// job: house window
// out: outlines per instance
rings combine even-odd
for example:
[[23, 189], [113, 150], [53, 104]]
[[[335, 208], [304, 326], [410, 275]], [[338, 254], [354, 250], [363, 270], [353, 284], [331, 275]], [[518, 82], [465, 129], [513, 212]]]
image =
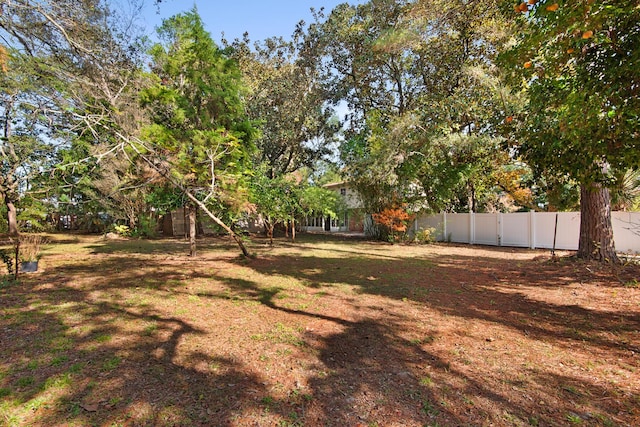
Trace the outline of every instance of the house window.
[[331, 221], [331, 226], [334, 228], [340, 228], [345, 227], [346, 221], [346, 214], [344, 214], [342, 218], [332, 218]]
[[346, 196], [346, 188], [341, 188], [340, 191], [340, 195], [342, 196]]

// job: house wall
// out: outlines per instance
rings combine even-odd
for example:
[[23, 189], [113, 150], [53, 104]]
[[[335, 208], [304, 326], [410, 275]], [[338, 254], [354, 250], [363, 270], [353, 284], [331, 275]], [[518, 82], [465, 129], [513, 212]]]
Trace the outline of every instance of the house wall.
[[347, 209], [360, 209], [363, 205], [363, 204], [358, 194], [354, 189], [350, 188], [348, 184], [344, 182], [328, 184], [323, 187], [339, 194], [345, 202]]
[[[345, 182], [340, 182], [326, 185], [323, 187], [337, 193], [343, 200], [347, 208], [346, 217], [343, 221], [345, 223], [339, 227], [332, 224], [331, 231], [334, 232], [343, 232], [345, 231], [362, 233], [365, 229], [365, 215], [362, 209], [362, 202], [357, 192], [353, 189]], [[320, 230], [316, 230], [315, 228], [307, 228], [308, 231], [324, 231], [324, 229]]]

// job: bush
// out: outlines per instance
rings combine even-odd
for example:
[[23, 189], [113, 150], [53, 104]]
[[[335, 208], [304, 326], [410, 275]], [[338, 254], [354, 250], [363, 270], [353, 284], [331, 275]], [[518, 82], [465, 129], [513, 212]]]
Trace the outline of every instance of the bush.
[[138, 218], [138, 223], [135, 229], [131, 232], [131, 236], [139, 238], [152, 238], [157, 236], [156, 229], [157, 224], [154, 220], [146, 216], [142, 216]]
[[14, 255], [16, 251], [12, 248], [10, 249], [0, 249], [0, 257], [2, 261], [5, 265], [7, 269], [8, 276], [14, 276], [15, 260]]
[[422, 228], [416, 232], [415, 237], [415, 242], [421, 244], [428, 244], [432, 243], [436, 241], [436, 229], [432, 227], [426, 229]]
[[371, 214], [375, 224], [383, 227], [388, 232], [387, 237], [390, 243], [406, 239], [406, 234], [409, 222], [413, 220], [415, 216], [407, 212], [404, 206], [387, 208], [382, 211], [383, 212]]
[[113, 228], [115, 233], [121, 236], [128, 237], [130, 237], [132, 232], [129, 226], [125, 225], [116, 224]]

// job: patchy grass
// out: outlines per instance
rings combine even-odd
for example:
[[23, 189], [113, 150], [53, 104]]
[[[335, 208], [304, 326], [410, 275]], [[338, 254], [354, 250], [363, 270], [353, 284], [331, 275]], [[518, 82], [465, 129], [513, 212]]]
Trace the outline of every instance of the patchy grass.
[[449, 245], [403, 246], [304, 234], [297, 244], [279, 240], [273, 248], [256, 238], [249, 245], [256, 258], [243, 260], [227, 239], [202, 239], [198, 258], [189, 258], [187, 242], [167, 239], [106, 241], [96, 237], [53, 235], [44, 249], [40, 272], [21, 276], [19, 282], [3, 281], [0, 294], [0, 425], [23, 426], [148, 425], [304, 426], [544, 425], [640, 426], [640, 297], [638, 265], [619, 268], [582, 263], [565, 256], [553, 260], [543, 251]]

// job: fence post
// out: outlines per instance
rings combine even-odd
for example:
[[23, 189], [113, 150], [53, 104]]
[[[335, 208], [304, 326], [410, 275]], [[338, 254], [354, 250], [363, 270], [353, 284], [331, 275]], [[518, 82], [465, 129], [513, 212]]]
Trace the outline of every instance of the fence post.
[[447, 242], [448, 241], [447, 232], [447, 215], [446, 211], [444, 212], [443, 213], [443, 233], [442, 240], [443, 242]]
[[475, 242], [475, 219], [474, 212], [469, 212], [469, 244], [473, 245]]
[[530, 209], [529, 214], [529, 246], [532, 250], [536, 248], [536, 240], [535, 242], [536, 230], [535, 211]]
[[502, 246], [503, 226], [503, 217], [501, 212], [498, 212], [496, 217], [497, 223], [497, 244], [498, 246]]

